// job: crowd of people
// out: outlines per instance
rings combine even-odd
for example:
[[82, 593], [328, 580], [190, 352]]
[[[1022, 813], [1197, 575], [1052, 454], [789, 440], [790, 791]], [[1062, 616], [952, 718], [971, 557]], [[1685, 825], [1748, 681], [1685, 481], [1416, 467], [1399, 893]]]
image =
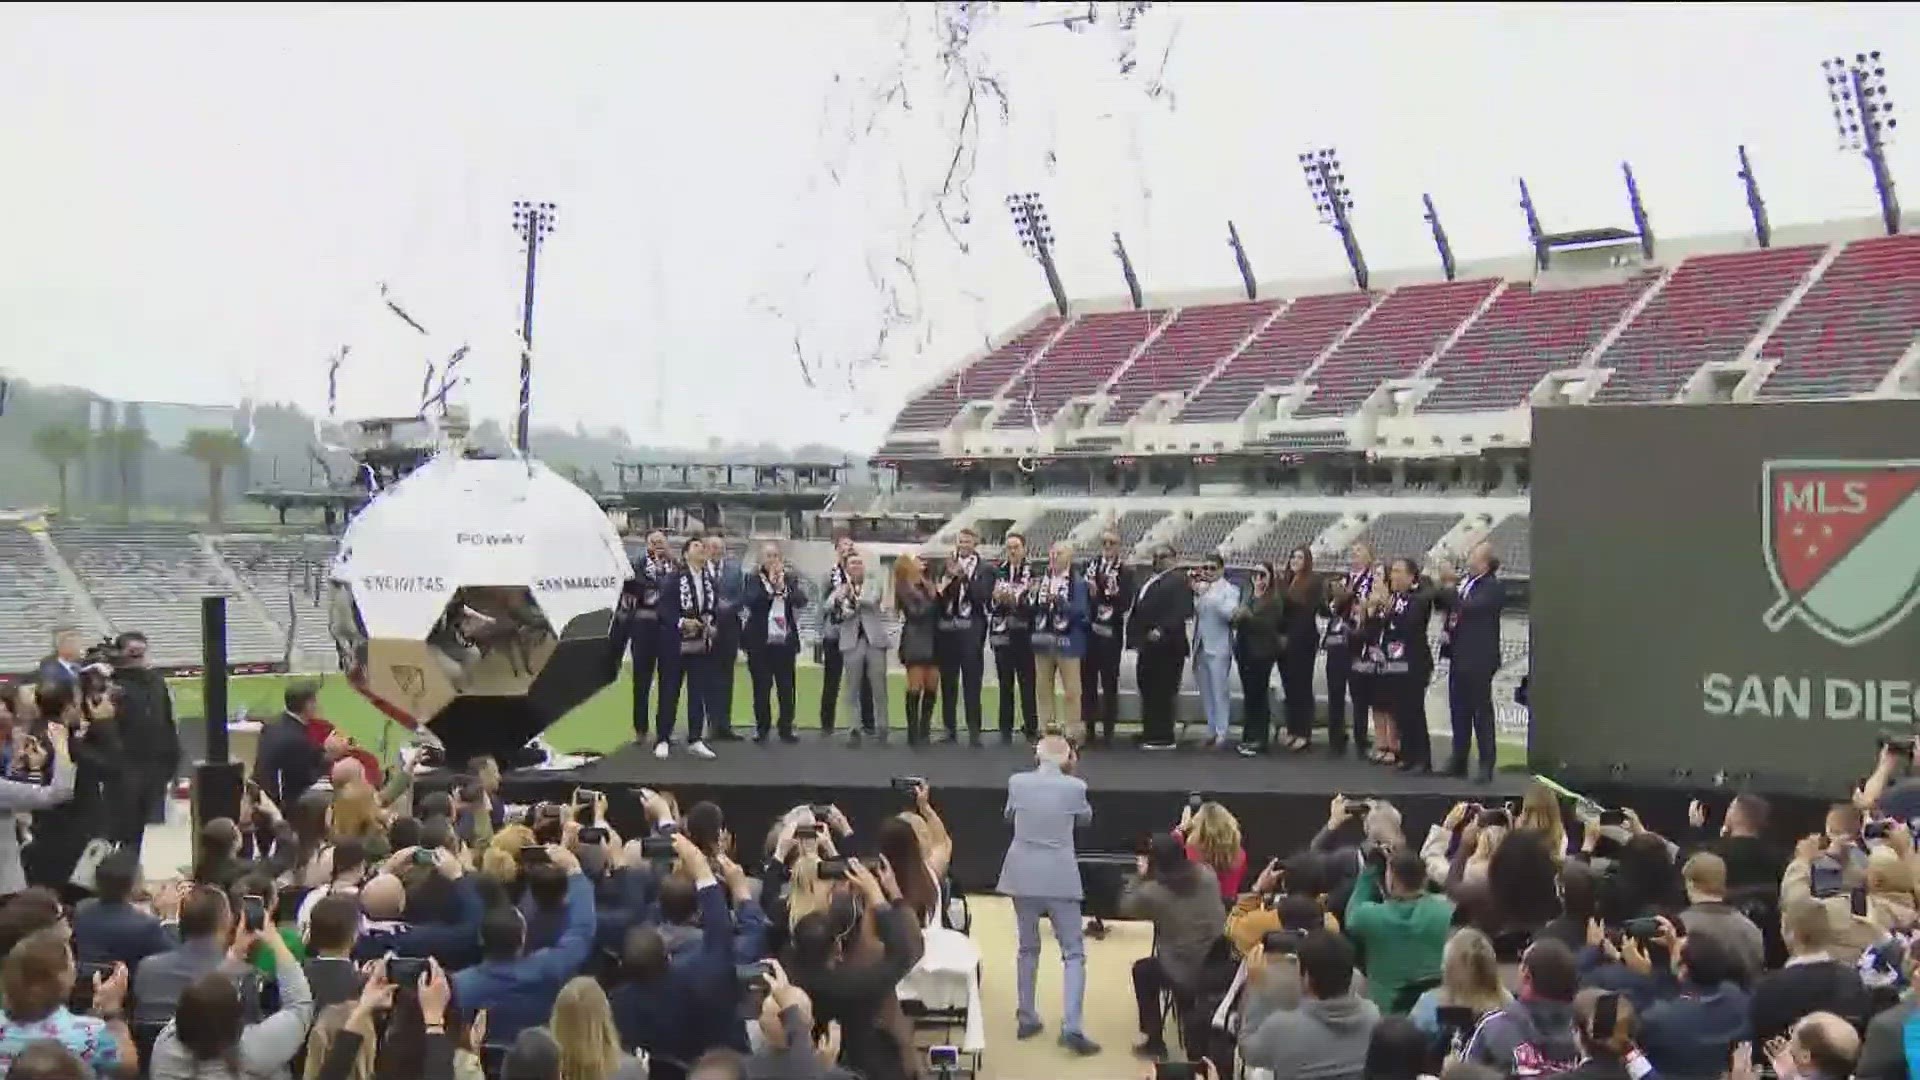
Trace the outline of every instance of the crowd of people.
[[[311, 687], [290, 687], [284, 715], [269, 726], [238, 817], [207, 820], [198, 831], [193, 863], [179, 879], [148, 881], [136, 850], [121, 846], [100, 859], [84, 889], [13, 882], [0, 909], [0, 1074], [72, 1067], [74, 1076], [201, 1078], [615, 1080], [918, 1075], [925, 1062], [902, 1004], [902, 989], [971, 977], [979, 963], [946, 875], [954, 843], [924, 783], [903, 794], [899, 812], [858, 827], [832, 805], [795, 806], [765, 837], [733, 837], [721, 806], [640, 790], [645, 835], [623, 839], [608, 819], [606, 794], [582, 789], [568, 802], [509, 808], [499, 797], [500, 773], [492, 759], [475, 759], [441, 791], [415, 785], [417, 765], [371, 766], [340, 736], [307, 737], [319, 715]], [[71, 791], [77, 735], [50, 723], [46, 784], [8, 780], [6, 791], [32, 786], [53, 803]]]
[[[1308, 547], [1295, 548], [1283, 566], [1253, 566], [1244, 589], [1229, 580], [1217, 554], [1184, 566], [1170, 545], [1158, 545], [1145, 568], [1128, 565], [1119, 533], [1103, 532], [1098, 555], [1081, 563], [1066, 541], [1032, 553], [1018, 531], [1005, 535], [1002, 559], [986, 561], [974, 530], [962, 528], [951, 555], [937, 563], [905, 552], [885, 572], [844, 537], [825, 579], [813, 586], [788, 571], [778, 544], [766, 544], [753, 567], [733, 558], [719, 529], [689, 538], [676, 558], [664, 532], [650, 533], [623, 597], [615, 635], [631, 657], [633, 735], [662, 759], [670, 755], [683, 697], [686, 701], [686, 750], [699, 759], [715, 756], [710, 743], [739, 740], [731, 722], [733, 670], [744, 652], [752, 685], [755, 742], [796, 741], [794, 676], [801, 610], [816, 605], [821, 627], [819, 730], [831, 736], [841, 709], [858, 718], [849, 742], [888, 741], [893, 729], [887, 670], [896, 660], [905, 672], [904, 727], [909, 744], [960, 741], [982, 744], [984, 659], [990, 653], [997, 678], [997, 725], [1002, 742], [1059, 730], [1083, 746], [1114, 742], [1123, 652], [1134, 651], [1144, 747], [1161, 750], [1175, 744], [1175, 710], [1184, 671], [1191, 664], [1211, 744], [1252, 757], [1272, 749], [1276, 671], [1284, 726], [1278, 745], [1293, 754], [1311, 749], [1317, 712], [1313, 675], [1320, 654], [1326, 654], [1329, 749], [1340, 754], [1351, 746], [1372, 761], [1410, 771], [1432, 771], [1424, 702], [1436, 663], [1430, 628], [1436, 610], [1443, 620], [1439, 655], [1451, 658], [1448, 690], [1454, 731], [1447, 771], [1490, 780], [1495, 755], [1492, 680], [1501, 663], [1500, 618], [1506, 595], [1490, 545], [1471, 550], [1464, 575], [1443, 563], [1427, 575], [1410, 555], [1382, 562], [1366, 543], [1355, 543], [1344, 571], [1321, 574]], [[1244, 704], [1241, 737], [1233, 741], [1230, 682], [1237, 667]]]
[[1920, 971], [1920, 865], [1908, 812], [1919, 790], [1909, 744], [1894, 744], [1849, 799], [1831, 805], [1822, 831], [1787, 847], [1767, 839], [1769, 806], [1753, 794], [1733, 797], [1720, 814], [1696, 800], [1686, 834], [1667, 838], [1648, 829], [1634, 810], [1567, 799], [1542, 782], [1509, 804], [1461, 802], [1422, 835], [1408, 836], [1399, 810], [1386, 801], [1333, 798], [1327, 822], [1305, 851], [1268, 862], [1243, 889], [1248, 866], [1231, 813], [1213, 801], [1190, 807], [1174, 830], [1150, 840], [1121, 902], [1124, 913], [1153, 922], [1154, 953], [1133, 965], [1143, 1057], [1166, 1058], [1168, 1009], [1187, 1056], [1240, 1065], [1278, 1079], [1414, 1080], [1423, 1077], [1734, 1078], [1896, 1080], [1920, 1073], [1920, 1017], [1913, 988]]

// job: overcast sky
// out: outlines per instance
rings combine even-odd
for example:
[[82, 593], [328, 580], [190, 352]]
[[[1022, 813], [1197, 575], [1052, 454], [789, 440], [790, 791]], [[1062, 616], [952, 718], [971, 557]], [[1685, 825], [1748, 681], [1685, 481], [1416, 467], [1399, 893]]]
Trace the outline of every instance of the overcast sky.
[[[1434, 263], [1418, 197], [1431, 191], [1461, 257], [1517, 252], [1525, 242], [1512, 179], [1524, 171], [1549, 229], [1628, 223], [1617, 163], [1631, 159], [1661, 235], [1745, 228], [1734, 146], [1748, 144], [1776, 224], [1868, 214], [1876, 207], [1864, 162], [1836, 151], [1819, 58], [1872, 47], [1886, 51], [1895, 104], [1920, 100], [1920, 15], [1910, 5], [1497, 6], [1159, 5], [1139, 23], [1139, 66], [1122, 78], [1113, 60], [1118, 32], [1066, 33], [1016, 5], [976, 28], [973, 58], [1008, 88], [1010, 118], [985, 110], [966, 223], [947, 199], [964, 255], [929, 211], [952, 158], [965, 84], [941, 84], [928, 8], [733, 4], [594, 7], [441, 4], [333, 7], [26, 6], [0, 8], [0, 208], [0, 368], [34, 380], [76, 383], [119, 397], [231, 404], [248, 395], [325, 408], [325, 357], [342, 343], [354, 347], [341, 376], [341, 414], [411, 412], [426, 359], [472, 343], [465, 397], [480, 414], [507, 417], [514, 394], [521, 255], [508, 218], [515, 197], [559, 202], [559, 229], [542, 253], [534, 408], [541, 423], [622, 425], [643, 441], [696, 443], [708, 436], [872, 447], [907, 392], [1047, 299], [1038, 271], [1021, 255], [1000, 199], [1011, 189], [1043, 192], [1055, 220], [1062, 275], [1075, 296], [1120, 292], [1108, 234], [1122, 229], [1149, 291], [1234, 285], [1223, 222], [1233, 216], [1263, 280], [1338, 274], [1344, 257], [1304, 196], [1295, 153], [1328, 142], [1343, 152], [1369, 262], [1377, 269]], [[379, 307], [382, 280], [433, 333], [423, 341]], [[1911, 143], [1892, 149], [1895, 174], [1920, 186]], [[874, 104], [896, 74], [906, 107]], [[879, 331], [892, 321], [882, 365], [869, 365]]]

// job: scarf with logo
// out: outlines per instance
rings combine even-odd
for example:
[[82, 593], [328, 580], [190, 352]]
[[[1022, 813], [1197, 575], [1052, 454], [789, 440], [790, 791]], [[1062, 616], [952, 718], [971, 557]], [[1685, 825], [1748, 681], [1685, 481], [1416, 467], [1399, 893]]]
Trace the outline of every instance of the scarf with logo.
[[[711, 563], [696, 569], [689, 565], [680, 573], [678, 583], [681, 619], [699, 619], [705, 626], [703, 631], [682, 630], [682, 652], [701, 652], [711, 640], [717, 597], [717, 575]], [[694, 587], [694, 577], [700, 577], [701, 587], [697, 593]]]
[[[953, 596], [947, 598], [946, 615], [951, 620], [970, 620], [974, 614], [971, 590], [963, 583]], [[954, 560], [953, 575], [965, 581], [970, 581], [978, 567], [978, 554], [959, 556]]]
[[1028, 563], [1022, 562], [1003, 564], [996, 576], [998, 580], [1012, 587], [1016, 595], [1012, 601], [1006, 602], [996, 599], [992, 602], [989, 623], [990, 634], [1003, 635], [1011, 628], [1025, 628], [1026, 622], [1019, 610], [1020, 599], [1025, 596], [1032, 582], [1032, 572]]

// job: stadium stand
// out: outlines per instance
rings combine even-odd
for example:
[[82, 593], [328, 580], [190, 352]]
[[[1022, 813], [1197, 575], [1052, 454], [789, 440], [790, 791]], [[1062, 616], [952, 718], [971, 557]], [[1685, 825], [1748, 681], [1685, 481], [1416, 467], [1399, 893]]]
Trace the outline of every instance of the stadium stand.
[[1250, 517], [1251, 513], [1240, 511], [1208, 511], [1197, 514], [1185, 525], [1172, 542], [1176, 550], [1186, 557], [1197, 557], [1217, 552], [1230, 534]]
[[[150, 655], [157, 666], [192, 664], [200, 660], [199, 598], [209, 595], [234, 596], [234, 592], [188, 526], [158, 523], [131, 525], [64, 523], [54, 526], [50, 534], [62, 557], [68, 562], [115, 631], [141, 630], [150, 637]], [[285, 639], [241, 601], [228, 607], [228, 655], [233, 662], [264, 662], [281, 658]]]
[[1048, 508], [1025, 525], [1023, 532], [1030, 558], [1036, 561], [1044, 560], [1050, 548], [1055, 542], [1065, 538], [1072, 530], [1092, 516], [1090, 511], [1077, 508]]
[[1103, 417], [1106, 424], [1123, 424], [1155, 395], [1188, 388], [1241, 346], [1255, 329], [1272, 316], [1277, 306], [1273, 301], [1186, 307], [1175, 313], [1172, 323], [1118, 377], [1108, 391], [1114, 399]]
[[1484, 539], [1492, 545], [1496, 557], [1501, 561], [1501, 573], [1515, 577], [1530, 577], [1530, 517], [1526, 514], [1514, 514], [1500, 521]]
[[1892, 366], [1911, 348], [1920, 329], [1920, 236], [1904, 235], [1863, 240], [1847, 245], [1764, 344], [1761, 356], [1779, 361], [1758, 392], [1760, 399], [1777, 400], [1848, 396], [1873, 391]]
[[1401, 555], [1423, 558], [1460, 520], [1463, 515], [1458, 513], [1413, 512], [1385, 512], [1372, 517], [1355, 541], [1368, 543], [1383, 559]]
[[[1228, 553], [1231, 562], [1270, 562], [1278, 566], [1284, 561], [1294, 548], [1305, 545], [1312, 547], [1321, 535], [1338, 520], [1340, 515], [1332, 512], [1312, 511], [1292, 511], [1279, 516], [1270, 527], [1245, 547]], [[1316, 559], [1319, 560], [1319, 548], [1315, 547]]]
[[1598, 358], [1598, 365], [1614, 372], [1593, 400], [1603, 403], [1670, 401], [1704, 362], [1735, 360], [1774, 310], [1794, 291], [1827, 249], [1816, 245], [1693, 257], [1682, 262], [1658, 294], [1636, 315], [1623, 334]]
[[77, 606], [56, 572], [48, 563], [39, 541], [23, 527], [0, 527], [0, 670], [27, 670], [51, 651], [51, 631], [60, 625], [79, 623]]
[[214, 547], [226, 564], [279, 623], [283, 635], [291, 623], [295, 645], [315, 656], [331, 656], [334, 652], [326, 604], [328, 576], [335, 540], [326, 536], [283, 536], [233, 535], [216, 538]]
[[1501, 283], [1495, 279], [1484, 279], [1402, 287], [1392, 292], [1308, 377], [1315, 389], [1294, 413], [1301, 417], [1342, 416], [1359, 406], [1384, 380], [1409, 377], [1471, 317]]
[[1460, 339], [1443, 353], [1428, 374], [1440, 383], [1420, 404], [1419, 411], [1432, 413], [1507, 409], [1525, 403], [1529, 392], [1547, 372], [1575, 366], [1618, 322], [1639, 295], [1658, 278], [1658, 273], [1644, 273], [1625, 283], [1584, 288], [1541, 290], [1526, 282], [1511, 283]]
[[1302, 297], [1291, 304], [1209, 380], [1203, 383], [1177, 416], [1183, 422], [1228, 421], [1238, 418], [1264, 388], [1288, 385], [1296, 381], [1354, 320], [1372, 306], [1375, 296], [1365, 293], [1344, 293]]
[[1047, 424], [1058, 410], [1073, 397], [1095, 393], [1125, 364], [1139, 346], [1170, 313], [1161, 310], [1099, 313], [1080, 317], [1020, 374], [1005, 395], [1011, 403], [994, 426], [1005, 430]]
[[1156, 524], [1168, 516], [1168, 511], [1161, 509], [1126, 510], [1112, 525], [1120, 539], [1122, 551], [1130, 551], [1139, 544]]
[[918, 396], [905, 407], [895, 425], [899, 430], [920, 431], [937, 430], [950, 422], [967, 401], [994, 397], [1051, 337], [1060, 326], [1060, 319], [1049, 317], [979, 359], [955, 372]]

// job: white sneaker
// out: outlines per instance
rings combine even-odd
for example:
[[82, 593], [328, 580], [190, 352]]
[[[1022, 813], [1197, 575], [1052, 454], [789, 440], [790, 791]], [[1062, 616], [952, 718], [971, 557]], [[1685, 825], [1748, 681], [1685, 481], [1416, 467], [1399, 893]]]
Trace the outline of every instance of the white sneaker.
[[708, 747], [704, 741], [696, 741], [688, 745], [688, 752], [697, 758], [705, 760], [713, 760], [717, 755]]
[[653, 752], [653, 756], [657, 759], [665, 760], [670, 756], [670, 744], [664, 741], [656, 743]]

